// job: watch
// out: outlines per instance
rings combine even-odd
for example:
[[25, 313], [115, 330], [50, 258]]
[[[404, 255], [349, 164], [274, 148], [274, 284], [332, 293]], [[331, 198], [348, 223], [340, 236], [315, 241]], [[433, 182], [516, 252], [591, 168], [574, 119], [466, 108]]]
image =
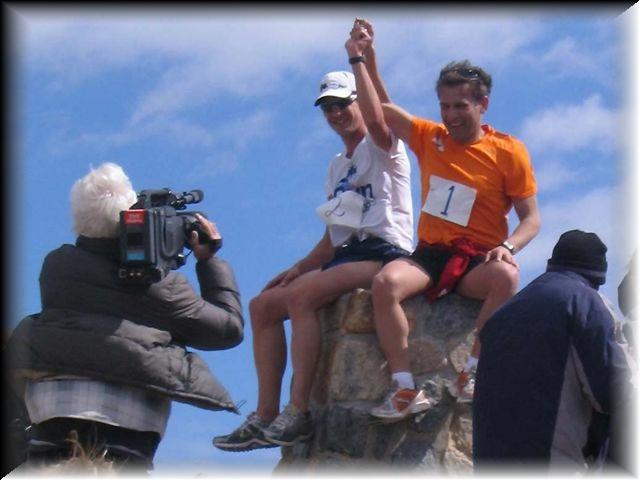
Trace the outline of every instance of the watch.
[[505, 248], [513, 255], [515, 250], [515, 246], [506, 240], [501, 243], [501, 246]]

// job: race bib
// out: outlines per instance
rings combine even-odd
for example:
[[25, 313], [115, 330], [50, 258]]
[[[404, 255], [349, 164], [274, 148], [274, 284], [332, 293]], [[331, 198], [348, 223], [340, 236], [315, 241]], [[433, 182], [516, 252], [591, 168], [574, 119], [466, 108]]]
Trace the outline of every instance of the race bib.
[[429, 191], [424, 205], [422, 211], [437, 217], [466, 227], [477, 195], [477, 190], [465, 185], [433, 175], [430, 178]]
[[347, 191], [316, 208], [316, 212], [320, 217], [328, 226], [335, 225], [344, 226], [354, 228], [360, 228], [363, 215], [364, 197], [353, 191]]

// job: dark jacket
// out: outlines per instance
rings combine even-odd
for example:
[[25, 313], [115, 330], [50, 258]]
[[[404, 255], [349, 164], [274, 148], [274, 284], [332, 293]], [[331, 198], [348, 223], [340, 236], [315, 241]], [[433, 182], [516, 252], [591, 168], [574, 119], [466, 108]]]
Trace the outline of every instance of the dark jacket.
[[495, 312], [485, 325], [479, 335], [482, 347], [477, 373], [473, 406], [473, 456], [475, 465], [504, 462], [537, 461], [540, 465], [559, 464], [585, 465], [582, 449], [587, 442], [589, 426], [594, 412], [609, 415], [618, 412], [630, 392], [631, 371], [621, 346], [616, 340], [614, 320], [599, 294], [585, 278], [571, 271], [553, 271], [541, 275]]
[[25, 318], [14, 331], [7, 347], [11, 369], [17, 378], [32, 378], [62, 374], [78, 375], [142, 387], [167, 396], [175, 400], [214, 410], [236, 410], [224, 387], [214, 378], [206, 364], [196, 353], [187, 351], [187, 345], [202, 350], [228, 349], [239, 344], [243, 338], [243, 321], [238, 290], [232, 271], [225, 262], [215, 257], [197, 263], [196, 268], [201, 294], [196, 293], [182, 274], [172, 271], [161, 281], [146, 287], [124, 285], [118, 279], [118, 240], [79, 238], [75, 246], [66, 244], [48, 254], [44, 261], [40, 277], [42, 312]]

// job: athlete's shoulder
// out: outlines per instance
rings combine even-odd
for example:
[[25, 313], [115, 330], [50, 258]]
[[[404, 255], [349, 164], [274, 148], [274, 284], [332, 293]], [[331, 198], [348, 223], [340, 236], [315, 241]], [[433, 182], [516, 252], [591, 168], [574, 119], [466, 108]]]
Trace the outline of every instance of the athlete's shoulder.
[[416, 128], [416, 127], [422, 130], [433, 131], [437, 131], [441, 130], [445, 131], [446, 129], [443, 123], [437, 122], [436, 121], [420, 117], [414, 116], [412, 120], [413, 127]]
[[498, 147], [505, 150], [512, 151], [526, 151], [526, 147], [523, 141], [511, 134], [496, 130], [488, 125], [484, 125], [483, 127], [487, 133], [490, 140]]

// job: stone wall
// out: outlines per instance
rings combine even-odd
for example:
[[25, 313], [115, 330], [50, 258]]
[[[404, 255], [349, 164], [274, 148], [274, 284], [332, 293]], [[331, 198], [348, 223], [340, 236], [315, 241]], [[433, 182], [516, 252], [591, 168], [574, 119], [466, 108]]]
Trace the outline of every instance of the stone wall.
[[312, 394], [311, 410], [315, 423], [315, 435], [311, 441], [282, 449], [282, 458], [275, 471], [283, 473], [290, 471], [324, 472], [334, 469], [341, 470], [371, 468], [416, 469], [442, 473], [471, 473], [471, 403], [458, 403], [446, 390], [445, 382], [454, 379], [466, 361], [473, 341], [473, 326], [481, 303], [452, 294], [430, 305], [420, 295], [402, 303], [411, 327], [409, 346], [412, 372], [417, 384], [425, 389], [434, 406], [421, 414], [398, 423], [386, 424], [369, 415], [368, 411], [382, 400], [390, 386], [390, 374], [376, 337], [373, 324], [370, 291], [361, 289], [345, 295], [319, 312], [323, 335], [322, 350]]

